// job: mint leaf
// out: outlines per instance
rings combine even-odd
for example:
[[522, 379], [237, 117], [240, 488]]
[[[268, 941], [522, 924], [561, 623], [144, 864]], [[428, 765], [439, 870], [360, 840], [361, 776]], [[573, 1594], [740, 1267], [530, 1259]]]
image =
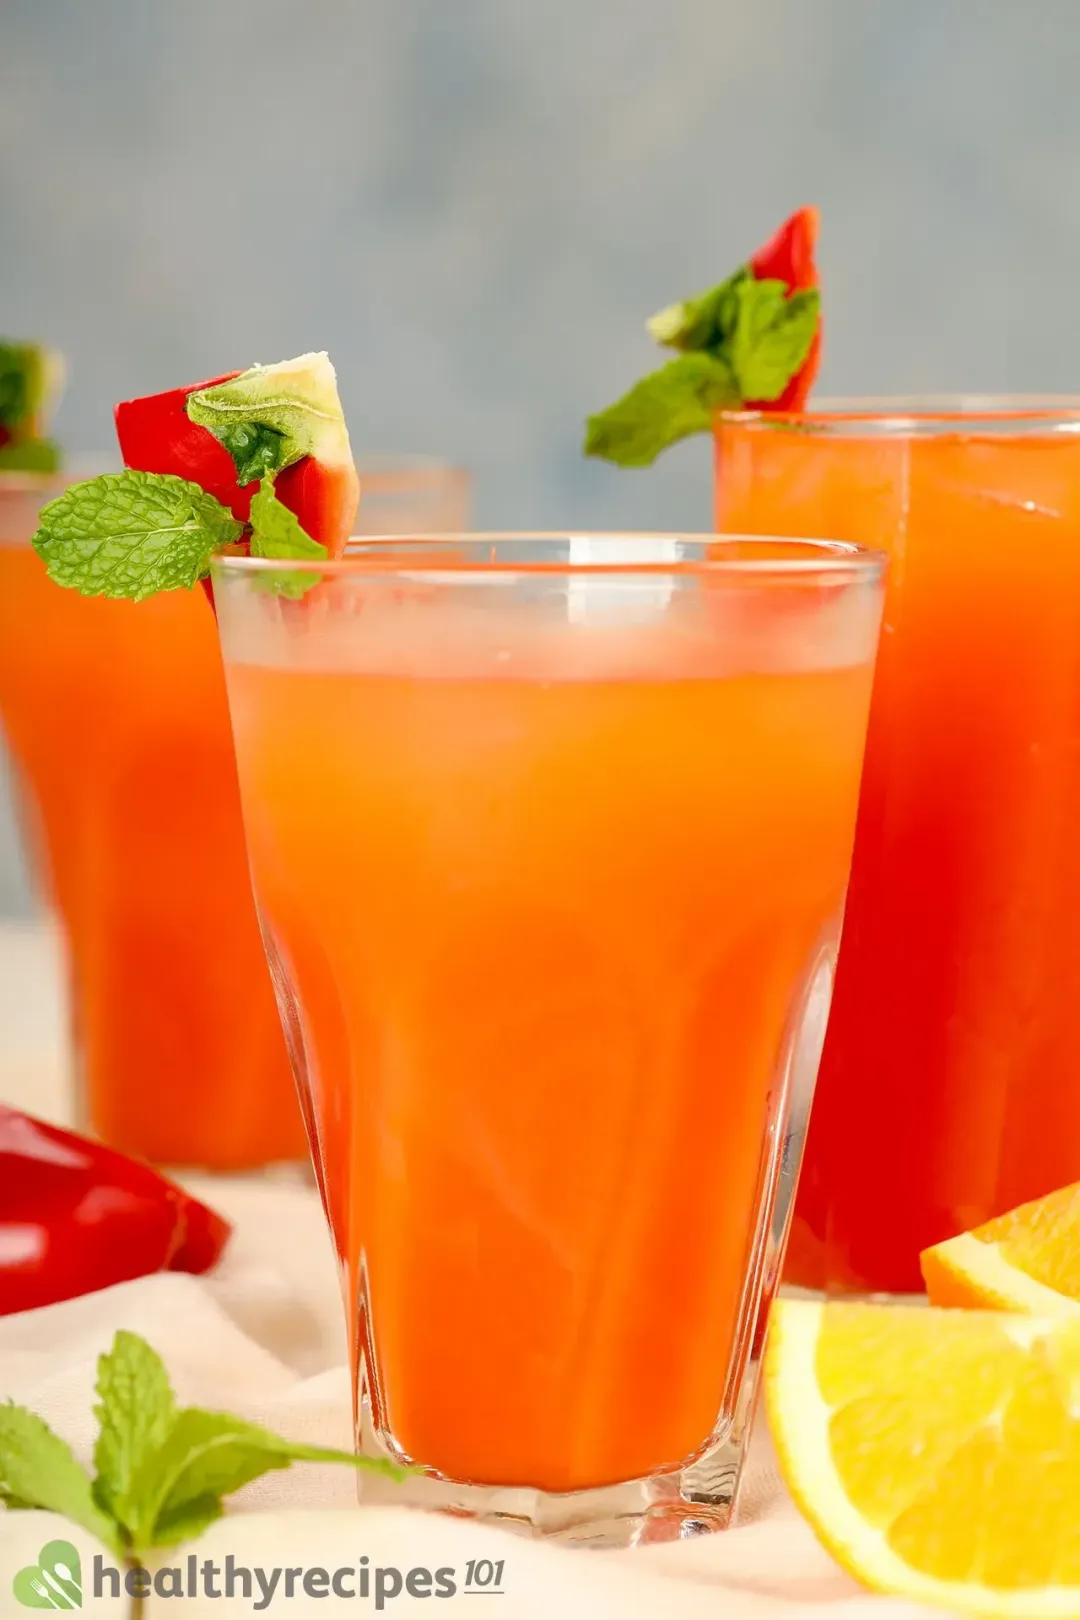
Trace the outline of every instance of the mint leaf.
[[46, 439], [31, 439], [26, 441], [13, 440], [0, 447], [0, 472], [22, 471], [38, 473], [50, 473], [59, 469], [63, 458], [56, 442]]
[[77, 484], [41, 509], [39, 530], [32, 540], [53, 581], [85, 594], [141, 600], [158, 592], [190, 587], [207, 574], [210, 554], [218, 547], [236, 540], [244, 530], [224, 505], [195, 484], [172, 475], [125, 470]]
[[645, 325], [656, 343], [684, 352], [717, 351], [728, 341], [735, 327], [739, 311], [737, 292], [742, 285], [752, 280], [750, 272], [745, 266], [714, 288], [688, 300], [668, 306], [649, 319]]
[[131, 1533], [138, 1521], [138, 1508], [132, 1494], [135, 1479], [151, 1455], [164, 1443], [176, 1417], [175, 1399], [163, 1361], [140, 1336], [121, 1330], [116, 1333], [111, 1350], [99, 1357], [96, 1390], [99, 1400], [93, 1411], [101, 1426], [93, 1457], [95, 1469], [94, 1496], [99, 1505]]
[[797, 291], [788, 296], [786, 284], [780, 280], [745, 280], [732, 289], [738, 311], [729, 343], [730, 361], [742, 400], [768, 402], [776, 400], [803, 365], [809, 353], [818, 324], [820, 296], [817, 290]]
[[268, 473], [272, 475], [290, 463], [290, 446], [285, 434], [263, 423], [225, 420], [214, 429], [215, 435], [232, 457], [237, 473], [237, 481], [241, 488]]
[[185, 1502], [175, 1509], [162, 1510], [155, 1525], [153, 1544], [155, 1548], [169, 1548], [197, 1538], [213, 1523], [223, 1515], [223, 1506], [220, 1497], [207, 1494]]
[[334, 1450], [296, 1444], [233, 1416], [189, 1407], [179, 1412], [165, 1441], [141, 1468], [134, 1489], [141, 1506], [133, 1541], [137, 1549], [173, 1543], [168, 1538], [185, 1534], [188, 1523], [208, 1524], [221, 1508], [221, 1499], [269, 1471], [284, 1469], [296, 1461], [343, 1463], [400, 1478], [403, 1472], [389, 1463]]
[[617, 404], [588, 419], [584, 453], [614, 462], [623, 467], [650, 465], [661, 451], [687, 436], [710, 429], [716, 410], [737, 406], [740, 396], [730, 365], [723, 358], [705, 353], [685, 353], [638, 382]]
[[67, 1444], [38, 1417], [23, 1407], [9, 1403], [0, 1405], [0, 1498], [9, 1510], [36, 1508], [60, 1513], [85, 1529], [113, 1551], [122, 1553], [122, 1547], [113, 1522], [95, 1502], [89, 1477]]
[[275, 495], [272, 477], [263, 477], [259, 490], [252, 499], [250, 511], [251, 537], [251, 555], [279, 559], [326, 559], [328, 555], [326, 547], [312, 539], [303, 529], [294, 513]]
[[[250, 517], [252, 528], [250, 550], [251, 556], [275, 559], [325, 559], [328, 555], [327, 549], [307, 535], [293, 512], [275, 496], [272, 477], [264, 477], [259, 490], [252, 499]], [[298, 599], [320, 582], [320, 574], [303, 570], [263, 575], [260, 581], [263, 586], [273, 592], [291, 599]]]

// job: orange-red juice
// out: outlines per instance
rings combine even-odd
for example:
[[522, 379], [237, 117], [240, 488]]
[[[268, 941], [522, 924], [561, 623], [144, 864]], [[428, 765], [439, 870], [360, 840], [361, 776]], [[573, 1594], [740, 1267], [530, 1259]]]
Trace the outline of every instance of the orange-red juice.
[[307, 1151], [302, 1124], [264, 958], [249, 884], [226, 702], [212, 615], [202, 593], [177, 593], [136, 604], [85, 598], [51, 584], [30, 545], [0, 541], [0, 720], [20, 775], [35, 855], [65, 925], [84, 1111], [93, 1130], [113, 1145], [158, 1162], [231, 1171], [302, 1159]]
[[918, 1251], [1080, 1176], [1080, 1101], [1072, 1013], [1080, 992], [1080, 415], [1056, 428], [1052, 417], [896, 422], [886, 431], [851, 420], [841, 428], [810, 415], [797, 431], [734, 419], [718, 433], [717, 527], [734, 532], [821, 534], [883, 548], [891, 563], [843, 948], [789, 1247], [788, 1280], [832, 1291], [919, 1291]]
[[781, 1075], [809, 980], [834, 947], [845, 890], [870, 677], [868, 665], [696, 678], [690, 669], [629, 678], [553, 679], [431, 674], [438, 648], [427, 653], [428, 677], [235, 662], [227, 668], [253, 877], [276, 959], [291, 987], [332, 1223], [346, 1278], [348, 1322], [376, 1428], [404, 1454], [457, 1480], [569, 1491], [634, 1478], [689, 1457], [713, 1432], [737, 1369], [737, 1325], [762, 1212], [762, 1179], [781, 1105]]

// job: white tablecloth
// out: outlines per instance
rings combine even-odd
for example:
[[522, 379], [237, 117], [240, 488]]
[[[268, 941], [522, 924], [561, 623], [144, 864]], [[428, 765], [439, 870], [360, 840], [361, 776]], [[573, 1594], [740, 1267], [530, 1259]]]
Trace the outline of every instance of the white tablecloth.
[[[393, 1487], [380, 1482], [358, 1509], [354, 1476], [347, 1470], [308, 1464], [262, 1478], [232, 1499], [232, 1512], [195, 1544], [198, 1559], [247, 1566], [340, 1569], [367, 1555], [370, 1568], [451, 1567], [459, 1572], [457, 1602], [468, 1559], [504, 1560], [500, 1620], [522, 1617], [719, 1617], [734, 1620], [828, 1612], [902, 1620], [923, 1611], [863, 1593], [822, 1551], [782, 1490], [767, 1437], [758, 1433], [748, 1468], [738, 1529], [691, 1542], [624, 1552], [584, 1552], [545, 1545], [471, 1523], [391, 1506]], [[193, 1184], [235, 1223], [235, 1236], [216, 1274], [204, 1279], [162, 1274], [40, 1311], [0, 1319], [0, 1396], [32, 1406], [88, 1460], [95, 1428], [91, 1415], [95, 1360], [119, 1327], [139, 1332], [164, 1355], [180, 1402], [229, 1410], [301, 1440], [347, 1448], [350, 1405], [339, 1297], [329, 1244], [315, 1195], [296, 1187], [220, 1181]], [[68, 1116], [63, 1007], [55, 937], [45, 928], [0, 926], [0, 1098], [62, 1123]], [[10, 1596], [12, 1577], [50, 1538], [61, 1535], [79, 1546], [87, 1579], [95, 1550], [91, 1539], [49, 1515], [0, 1513], [0, 1620], [28, 1614]], [[150, 1599], [149, 1616], [215, 1616], [256, 1613], [257, 1591], [248, 1600], [238, 1588], [233, 1598]], [[263, 1612], [293, 1620], [369, 1611], [375, 1606], [335, 1597], [284, 1596], [281, 1590]], [[126, 1602], [88, 1594], [81, 1613], [88, 1618], [126, 1615]], [[433, 1602], [404, 1592], [385, 1603], [387, 1615]]]

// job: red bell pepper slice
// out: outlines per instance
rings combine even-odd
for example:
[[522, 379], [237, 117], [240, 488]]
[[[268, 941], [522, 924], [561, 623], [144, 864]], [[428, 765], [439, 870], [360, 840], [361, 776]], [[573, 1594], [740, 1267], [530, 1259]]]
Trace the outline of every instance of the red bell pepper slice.
[[237, 484], [235, 465], [227, 450], [207, 429], [189, 420], [184, 402], [193, 393], [231, 380], [241, 373], [234, 372], [191, 385], [117, 404], [114, 409], [115, 426], [125, 467], [149, 473], [172, 474], [196, 483], [228, 507], [239, 522], [248, 521], [251, 498], [258, 488], [256, 481], [241, 489]]
[[[259, 486], [257, 480], [238, 487], [235, 466], [227, 450], [207, 428], [190, 420], [184, 404], [190, 395], [235, 379], [241, 372], [233, 372], [206, 381], [117, 404], [114, 409], [116, 430], [125, 468], [182, 477], [196, 483], [228, 507], [239, 522], [248, 522], [251, 501]], [[356, 471], [350, 466], [326, 465], [315, 456], [305, 456], [276, 475], [275, 494], [294, 513], [306, 533], [335, 556], [341, 552], [351, 532], [357, 501]]]
[[0, 1316], [42, 1307], [164, 1270], [201, 1274], [212, 1268], [221, 1254], [232, 1230], [225, 1220], [145, 1164], [108, 1147], [0, 1104]]
[[[751, 258], [750, 267], [756, 280], [775, 279], [785, 282], [792, 292], [819, 287], [815, 255], [819, 218], [817, 208], [804, 207], [791, 216]], [[819, 312], [817, 328], [806, 360], [779, 398], [771, 402], [746, 402], [745, 408], [767, 411], [800, 411], [804, 409], [820, 366], [822, 335], [822, 324]]]

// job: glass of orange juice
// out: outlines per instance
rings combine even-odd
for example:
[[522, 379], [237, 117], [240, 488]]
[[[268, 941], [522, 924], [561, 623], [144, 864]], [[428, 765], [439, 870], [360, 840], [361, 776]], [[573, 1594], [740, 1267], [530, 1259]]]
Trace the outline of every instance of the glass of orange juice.
[[[307, 1141], [270, 982], [251, 893], [221, 661], [212, 613], [202, 590], [158, 596], [140, 603], [83, 597], [53, 585], [30, 544], [40, 508], [72, 479], [0, 475], [0, 725], [12, 756], [32, 863], [63, 923], [69, 957], [78, 1108], [82, 1123], [114, 1146], [166, 1166], [232, 1173], [307, 1166]], [[364, 521], [391, 524], [410, 514], [435, 530], [467, 521], [471, 486], [465, 473], [437, 462], [405, 458], [369, 462], [364, 470]]]
[[272, 993], [250, 889], [224, 685], [212, 614], [202, 591], [172, 593], [138, 603], [82, 597], [52, 584], [30, 543], [42, 502], [59, 493], [64, 481], [12, 477], [0, 482], [0, 719], [16, 770], [33, 862], [65, 928], [76, 1055], [77, 1104], [82, 1123], [117, 1148], [171, 1166], [237, 1173], [305, 1161], [305, 1134]]
[[1080, 533], [1080, 400], [884, 401], [827, 404], [800, 416], [737, 414], [720, 419], [716, 435], [716, 521], [719, 530], [826, 534], [883, 549], [891, 558], [843, 949], [788, 1255], [787, 1282], [833, 1293], [919, 1292], [919, 1251], [1080, 1177], [1080, 1105], [1071, 1014], [1080, 989]]
[[742, 1457], [763, 1314], [773, 1288], [823, 1032], [847, 879], [880, 608], [880, 558], [826, 543], [663, 536], [517, 535], [354, 541], [342, 562], [315, 566], [220, 557], [213, 572], [253, 882], [343, 1280], [360, 1449], [418, 1465], [417, 1500], [584, 1541], [620, 1544], [693, 1535], [726, 1523]]

